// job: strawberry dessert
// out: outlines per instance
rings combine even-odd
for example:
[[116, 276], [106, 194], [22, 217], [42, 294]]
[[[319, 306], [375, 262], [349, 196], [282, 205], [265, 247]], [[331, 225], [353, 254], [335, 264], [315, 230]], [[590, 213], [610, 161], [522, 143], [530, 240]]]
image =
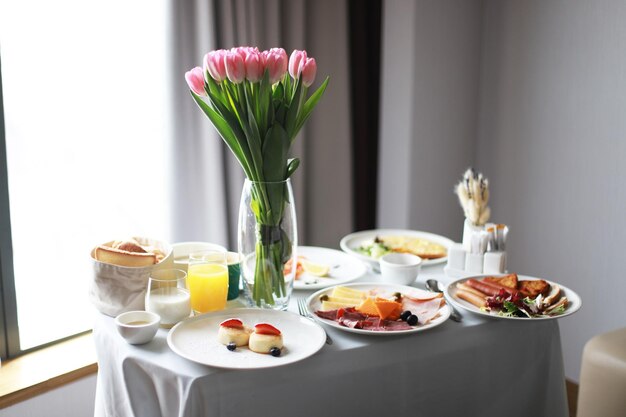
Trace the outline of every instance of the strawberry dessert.
[[258, 353], [268, 353], [274, 356], [280, 356], [283, 345], [283, 338], [280, 330], [268, 323], [260, 323], [255, 326], [254, 332], [249, 337], [249, 349]]
[[235, 318], [231, 318], [222, 322], [219, 328], [217, 337], [219, 342], [227, 346], [228, 350], [234, 350], [238, 347], [248, 345], [250, 336], [252, 329], [244, 325], [240, 319]]

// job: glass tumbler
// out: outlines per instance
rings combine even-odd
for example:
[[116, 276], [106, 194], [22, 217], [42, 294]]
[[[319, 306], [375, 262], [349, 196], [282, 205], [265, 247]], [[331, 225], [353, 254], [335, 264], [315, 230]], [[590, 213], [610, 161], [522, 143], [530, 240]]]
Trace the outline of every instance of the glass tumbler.
[[161, 326], [166, 327], [171, 327], [180, 321], [190, 316], [191, 309], [190, 304], [190, 295], [186, 283], [187, 274], [183, 270], [175, 269], [160, 269], [151, 272], [148, 283], [148, 288], [146, 294], [145, 307], [146, 311], [152, 312], [158, 314], [161, 318]]
[[205, 250], [191, 253], [189, 259], [187, 283], [191, 298], [191, 308], [197, 314], [221, 310], [225, 308], [226, 304], [229, 285], [229, 281], [227, 263], [226, 252], [211, 250]]

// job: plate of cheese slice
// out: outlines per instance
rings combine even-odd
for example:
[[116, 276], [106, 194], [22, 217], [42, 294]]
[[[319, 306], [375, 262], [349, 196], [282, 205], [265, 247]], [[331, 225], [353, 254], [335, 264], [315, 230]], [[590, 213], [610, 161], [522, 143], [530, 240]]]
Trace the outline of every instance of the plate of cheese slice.
[[387, 336], [420, 332], [440, 325], [446, 321], [450, 314], [450, 310], [441, 293], [435, 293], [408, 286], [376, 282], [365, 283], [355, 283], [323, 289], [311, 295], [307, 300], [307, 308], [312, 317], [320, 323], [348, 332], [376, 336]]

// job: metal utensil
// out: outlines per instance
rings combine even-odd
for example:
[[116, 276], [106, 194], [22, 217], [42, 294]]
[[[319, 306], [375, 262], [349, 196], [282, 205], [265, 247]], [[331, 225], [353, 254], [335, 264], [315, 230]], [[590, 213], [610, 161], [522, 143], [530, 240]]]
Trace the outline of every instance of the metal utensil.
[[[440, 284], [437, 280], [433, 279], [428, 279], [426, 282], [426, 288], [431, 291], [441, 293], [444, 291], [441, 288]], [[451, 309], [450, 317], [453, 321], [460, 322], [462, 321], [462, 316], [453, 306], [448, 303]]]
[[[309, 313], [306, 304], [306, 300], [303, 298], [299, 298], [298, 297], [297, 302], [299, 313], [300, 315], [310, 320], [311, 320], [315, 321], [311, 315]], [[331, 345], [333, 344], [333, 341], [326, 331], [324, 329], [324, 331], [326, 335], [326, 344]]]

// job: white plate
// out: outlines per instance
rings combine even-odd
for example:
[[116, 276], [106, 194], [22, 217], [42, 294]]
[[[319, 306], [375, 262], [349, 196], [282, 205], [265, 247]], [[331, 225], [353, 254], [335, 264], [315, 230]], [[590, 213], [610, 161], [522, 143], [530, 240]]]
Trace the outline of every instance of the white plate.
[[[489, 276], [500, 276], [498, 275], [478, 275], [480, 276], [465, 277], [451, 282], [444, 290], [444, 295], [450, 303], [457, 307], [482, 316], [499, 319], [514, 320], [547, 320], [556, 319], [568, 316], [579, 310], [582, 304], [581, 298], [572, 290], [560, 284], [557, 284], [570, 302], [564, 313], [559, 315], [547, 317], [535, 317], [531, 318], [517, 317], [507, 317], [491, 314], [486, 311], [482, 311], [472, 304], [461, 299], [456, 296], [457, 291], [456, 284], [464, 282], [470, 279], [478, 279]], [[519, 275], [518, 280], [536, 280], [541, 278]], [[553, 286], [556, 283], [543, 279]]]
[[305, 271], [294, 283], [294, 289], [299, 290], [316, 290], [353, 281], [364, 275], [368, 271], [364, 263], [340, 251], [326, 248], [305, 246], [298, 246], [298, 256], [303, 256], [313, 262], [329, 265], [331, 268], [327, 277], [319, 277], [308, 274]]
[[[324, 330], [317, 324], [308, 319], [290, 312], [247, 308], [239, 308], [204, 314], [182, 321], [172, 328], [167, 337], [168, 344], [174, 352], [184, 358], [197, 363], [221, 368], [236, 369], [252, 369], [273, 367], [293, 363], [304, 359], [316, 353], [325, 343], [326, 338]], [[266, 354], [255, 353], [246, 347], [239, 347], [233, 352], [227, 350], [226, 346], [217, 342], [217, 334], [220, 323], [229, 318], [240, 318], [249, 328], [263, 321], [272, 324], [282, 332], [284, 346], [281, 355], [277, 357]]]
[[[386, 336], [413, 333], [423, 331], [438, 326], [447, 320], [450, 315], [450, 309], [448, 305], [445, 305], [440, 308], [440, 315], [425, 325], [418, 325], [409, 330], [381, 331], [375, 331], [345, 327], [334, 321], [325, 319], [319, 317], [314, 313], [321, 307], [320, 296], [325, 295], [329, 295], [332, 291], [333, 287], [321, 290], [311, 295], [307, 300], [307, 307], [312, 317], [319, 322], [347, 332], [355, 333], [378, 336]], [[399, 285], [382, 283], [356, 283], [343, 286], [363, 291], [374, 289], [379, 289], [391, 292], [409, 293], [417, 288]]]
[[[383, 236], [387, 235], [396, 236], [403, 236], [426, 239], [449, 248], [454, 242], [450, 239], [443, 236], [427, 232], [406, 230], [386, 229], [374, 229], [376, 230], [361, 231], [350, 234], [341, 239], [340, 244], [341, 249], [347, 253], [356, 257], [372, 266], [374, 270], [379, 271], [379, 264], [378, 259], [372, 258], [357, 251], [356, 249], [361, 246], [363, 242], [374, 239], [377, 236]], [[424, 259], [422, 265], [424, 267], [443, 263], [447, 262], [447, 256], [442, 258], [432, 259]]]

